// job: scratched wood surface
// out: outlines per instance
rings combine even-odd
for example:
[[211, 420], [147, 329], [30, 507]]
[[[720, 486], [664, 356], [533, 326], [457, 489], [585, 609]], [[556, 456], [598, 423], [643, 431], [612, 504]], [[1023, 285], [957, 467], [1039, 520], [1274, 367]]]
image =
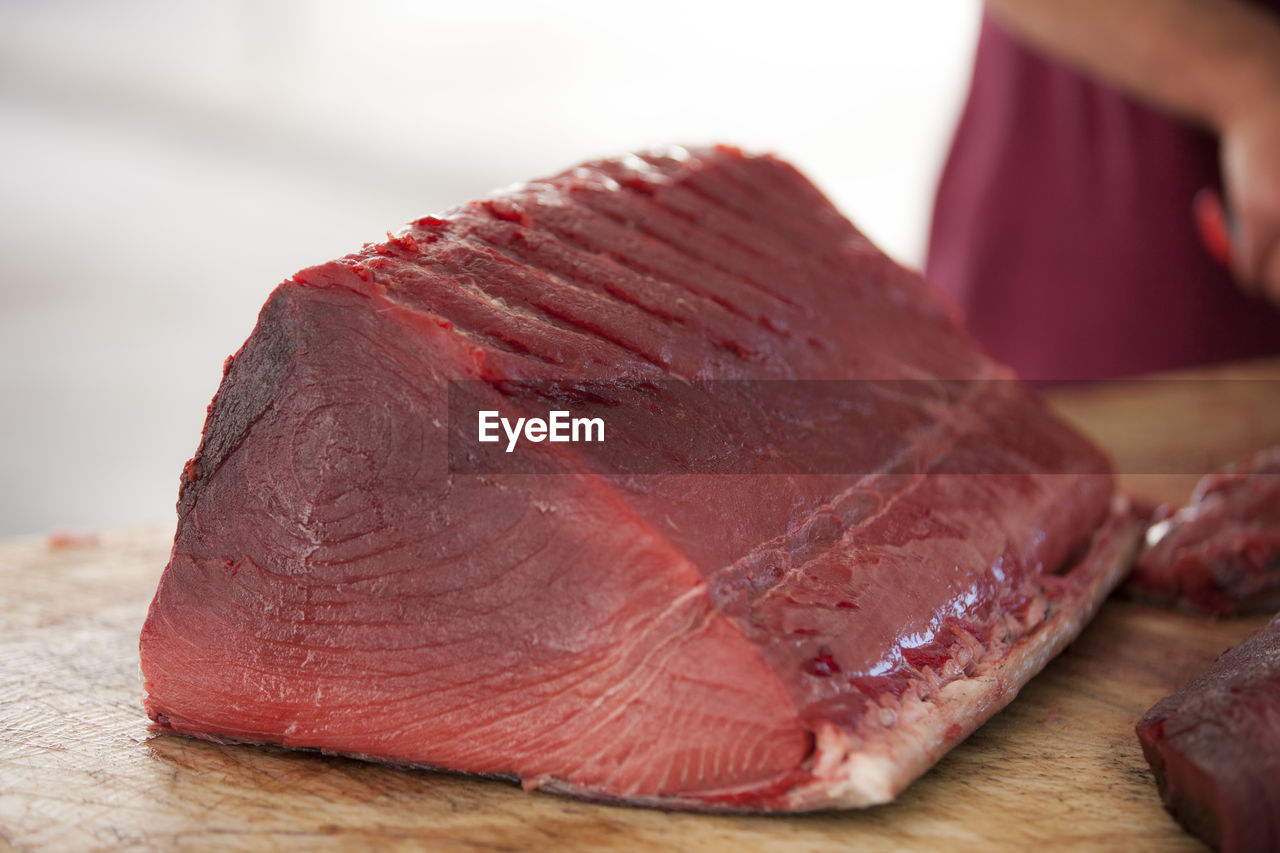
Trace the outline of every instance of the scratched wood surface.
[[[113, 530], [85, 538], [41, 537], [0, 543], [0, 850], [221, 849], [605, 850], [774, 851], [942, 849], [1200, 849], [1162, 810], [1131, 728], [1143, 711], [1264, 623], [1265, 617], [1211, 621], [1117, 601], [1109, 602], [1081, 638], [1029, 685], [1012, 705], [962, 744], [893, 804], [860, 812], [786, 817], [735, 817], [676, 814], [579, 803], [495, 782], [388, 768], [349, 760], [268, 748], [219, 745], [147, 733], [141, 705], [136, 638], [169, 547], [172, 530]], [[1196, 373], [1197, 383], [1139, 382], [1054, 392], [1055, 405], [1115, 452], [1126, 484], [1154, 499], [1179, 500], [1196, 479], [1185, 459], [1215, 464], [1280, 440], [1280, 397], [1266, 378], [1280, 379], [1280, 361], [1234, 367], [1230, 375], [1257, 381], [1221, 382], [1222, 372]]]

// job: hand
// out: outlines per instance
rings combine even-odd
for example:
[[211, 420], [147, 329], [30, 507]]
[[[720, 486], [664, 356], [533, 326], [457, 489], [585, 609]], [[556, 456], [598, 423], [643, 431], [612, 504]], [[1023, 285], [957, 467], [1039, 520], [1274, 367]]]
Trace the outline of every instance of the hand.
[[1262, 296], [1280, 307], [1280, 84], [1274, 96], [1240, 113], [1238, 118], [1223, 125], [1221, 133], [1221, 163], [1227, 206], [1233, 218], [1232, 270], [1242, 290], [1253, 295]]

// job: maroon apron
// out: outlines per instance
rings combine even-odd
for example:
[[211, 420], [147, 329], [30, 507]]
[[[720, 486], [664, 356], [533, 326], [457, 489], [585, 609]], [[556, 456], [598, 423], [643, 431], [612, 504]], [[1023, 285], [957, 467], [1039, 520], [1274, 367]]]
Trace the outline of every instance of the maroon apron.
[[1267, 302], [1242, 295], [1201, 245], [1192, 216], [1193, 198], [1202, 187], [1220, 187], [1216, 142], [1211, 136], [1130, 99], [1029, 50], [985, 18], [979, 42], [972, 86], [937, 193], [925, 276], [962, 306], [970, 330], [993, 354], [1030, 380], [1098, 379], [1280, 352], [1280, 312]]

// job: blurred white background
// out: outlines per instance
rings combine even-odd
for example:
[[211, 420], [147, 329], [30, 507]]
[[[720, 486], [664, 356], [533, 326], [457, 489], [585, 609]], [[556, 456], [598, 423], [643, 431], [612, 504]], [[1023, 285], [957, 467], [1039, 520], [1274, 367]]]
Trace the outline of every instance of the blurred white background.
[[173, 522], [179, 471], [193, 451], [225, 357], [240, 347], [271, 287], [298, 269], [344, 254], [408, 221], [516, 181], [554, 173], [578, 161], [653, 144], [723, 141], [779, 153], [799, 166], [869, 235], [907, 265], [921, 264], [932, 189], [967, 82], [979, 11], [979, 0], [884, 0], [766, 4], [653, 0], [647, 3], [389, 0], [232, 0], [182, 4], [160, 0], [0, 0], [0, 362], [0, 535]]

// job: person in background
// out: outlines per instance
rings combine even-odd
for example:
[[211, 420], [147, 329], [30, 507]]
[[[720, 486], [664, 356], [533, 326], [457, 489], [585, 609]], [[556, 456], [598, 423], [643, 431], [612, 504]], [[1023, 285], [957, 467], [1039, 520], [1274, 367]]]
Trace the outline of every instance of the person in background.
[[[988, 0], [976, 56], [972, 85], [937, 191], [925, 276], [960, 303], [972, 334], [1027, 380], [1090, 380], [1280, 353], [1280, 0]], [[1220, 231], [1219, 261], [1210, 250], [1215, 227]]]

